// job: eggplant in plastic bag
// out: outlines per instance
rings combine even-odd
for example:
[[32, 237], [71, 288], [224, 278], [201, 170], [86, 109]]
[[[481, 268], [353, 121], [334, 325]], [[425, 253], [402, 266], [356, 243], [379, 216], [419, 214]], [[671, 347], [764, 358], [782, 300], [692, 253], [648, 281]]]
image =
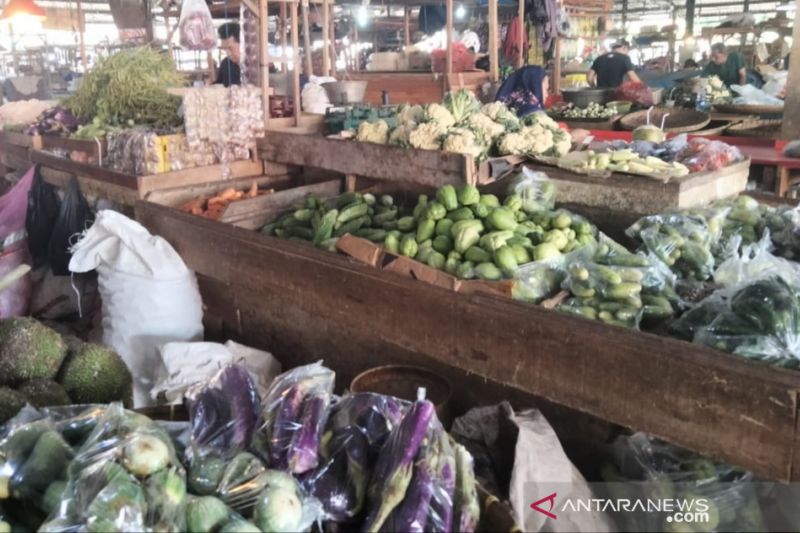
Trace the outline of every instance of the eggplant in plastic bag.
[[318, 453], [323, 432], [329, 412], [329, 407], [335, 379], [335, 373], [318, 362], [313, 364], [298, 367], [278, 376], [270, 388], [263, 406], [263, 415], [264, 423], [259, 432], [257, 446], [269, 461], [271, 467], [280, 470], [288, 470], [295, 474], [302, 474], [311, 470], [318, 465]]
[[124, 410], [121, 404], [115, 403], [108, 407], [85, 442], [78, 451], [68, 469], [68, 481], [53, 512], [47, 522], [41, 526], [40, 531], [84, 530], [105, 532], [158, 530], [163, 531], [185, 531], [186, 484], [184, 471], [177, 458], [169, 435], [153, 421], [142, 415]]
[[381, 447], [391, 431], [402, 419], [405, 402], [393, 397], [370, 393], [358, 393], [344, 397], [333, 406], [323, 438], [323, 444], [320, 454], [324, 459], [320, 465], [302, 478], [302, 486], [322, 503], [326, 519], [338, 522], [351, 522], [357, 519], [363, 508], [370, 475]]

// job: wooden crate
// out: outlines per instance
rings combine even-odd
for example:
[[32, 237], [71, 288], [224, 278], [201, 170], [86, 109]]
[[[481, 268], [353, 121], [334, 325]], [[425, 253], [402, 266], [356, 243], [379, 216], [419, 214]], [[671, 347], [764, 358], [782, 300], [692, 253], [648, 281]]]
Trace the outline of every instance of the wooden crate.
[[[341, 255], [321, 252], [307, 245], [264, 236], [254, 231], [190, 216], [163, 206], [142, 202], [136, 205], [137, 218], [153, 233], [165, 237], [200, 276], [207, 319], [228, 336], [269, 350], [291, 365], [323, 358], [346, 380], [367, 367], [394, 362], [423, 363], [453, 375], [461, 372], [458, 389], [489, 384], [574, 409], [615, 424], [652, 433], [671, 442], [740, 465], [765, 478], [800, 481], [800, 438], [799, 415], [800, 375], [690, 343], [580, 319], [543, 308], [493, 296], [457, 294], [354, 262]], [[487, 404], [493, 396], [478, 396], [475, 401]]]
[[259, 141], [259, 155], [263, 160], [277, 163], [321, 168], [343, 174], [409, 183], [418, 183], [437, 187], [446, 184], [478, 183], [489, 178], [478, 178], [488, 172], [481, 173], [471, 156], [434, 151], [410, 149], [399, 147], [328, 138], [318, 135], [306, 135], [281, 132], [271, 132]]
[[607, 178], [584, 175], [541, 163], [525, 163], [532, 169], [544, 172], [551, 178], [557, 187], [559, 203], [581, 205], [637, 215], [648, 215], [661, 212], [671, 208], [684, 208], [707, 204], [716, 200], [734, 196], [745, 190], [749, 173], [750, 159], [717, 170], [690, 174], [680, 178], [674, 178], [665, 183], [655, 179], [616, 173]]

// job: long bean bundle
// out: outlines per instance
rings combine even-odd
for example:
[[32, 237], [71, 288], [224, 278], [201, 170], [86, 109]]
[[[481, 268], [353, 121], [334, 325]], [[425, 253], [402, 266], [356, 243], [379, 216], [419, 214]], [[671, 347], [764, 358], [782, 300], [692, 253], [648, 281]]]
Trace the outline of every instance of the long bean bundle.
[[179, 97], [168, 94], [166, 88], [184, 85], [186, 80], [178, 70], [170, 57], [148, 47], [142, 47], [118, 52], [99, 61], [91, 71], [86, 74], [77, 92], [65, 101], [65, 106], [84, 122], [96, 121], [109, 126], [122, 126], [143, 125], [159, 127], [177, 126], [181, 122], [177, 112], [181, 101]]

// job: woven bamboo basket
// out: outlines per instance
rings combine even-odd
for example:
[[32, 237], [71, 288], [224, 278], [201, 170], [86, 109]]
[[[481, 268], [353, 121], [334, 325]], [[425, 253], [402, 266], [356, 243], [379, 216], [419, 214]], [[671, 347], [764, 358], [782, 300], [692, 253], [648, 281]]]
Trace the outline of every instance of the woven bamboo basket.
[[784, 110], [784, 106], [768, 105], [755, 105], [733, 104], [714, 104], [715, 110], [722, 113], [727, 113], [749, 115], [776, 114], [782, 114]]
[[[671, 108], [655, 108], [650, 113], [650, 124], [660, 127], [662, 118], [665, 114], [669, 114], [664, 125], [664, 131], [671, 133], [682, 133], [691, 132], [703, 129], [710, 121], [710, 116], [706, 113], [690, 110], [686, 110]], [[620, 120], [620, 124], [624, 129], [631, 130], [647, 124], [647, 110], [639, 111], [626, 115]]]
[[774, 138], [780, 135], [782, 120], [776, 119], [759, 119], [757, 120], [749, 120], [729, 127], [727, 131], [730, 135], [750, 137], [755, 137]]

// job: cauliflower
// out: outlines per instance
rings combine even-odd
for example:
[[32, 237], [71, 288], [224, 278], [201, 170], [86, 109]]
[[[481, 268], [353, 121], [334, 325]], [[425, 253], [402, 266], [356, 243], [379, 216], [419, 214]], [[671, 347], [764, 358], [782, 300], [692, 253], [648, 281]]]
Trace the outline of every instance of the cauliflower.
[[480, 103], [472, 92], [466, 89], [462, 89], [457, 91], [451, 91], [446, 94], [444, 98], [444, 105], [450, 112], [457, 123], [460, 123], [472, 114], [477, 113], [480, 109]]
[[557, 123], [549, 116], [543, 111], [537, 111], [533, 113], [528, 115], [523, 119], [523, 123], [530, 126], [538, 124], [545, 128], [549, 128], [554, 129], [558, 128]]
[[492, 120], [501, 124], [506, 128], [515, 130], [519, 127], [520, 123], [519, 119], [514, 112], [507, 107], [503, 102], [493, 102], [492, 103], [486, 104], [481, 108], [481, 112]]
[[410, 133], [417, 127], [417, 124], [413, 122], [407, 122], [401, 124], [390, 133], [388, 141], [390, 145], [408, 146]]
[[524, 155], [528, 153], [531, 147], [530, 138], [521, 131], [508, 133], [499, 139], [498, 148], [501, 155]]
[[433, 103], [426, 106], [425, 113], [425, 117], [426, 121], [434, 122], [446, 129], [454, 125], [455, 124], [455, 120], [453, 116], [447, 108], [440, 104]]
[[359, 124], [356, 139], [362, 142], [370, 142], [380, 144], [386, 144], [388, 140], [389, 127], [386, 121], [382, 119], [372, 123], [364, 121]]
[[554, 147], [554, 132], [537, 125], [524, 127], [517, 132], [508, 133], [500, 139], [498, 147], [502, 155], [544, 155]]
[[478, 134], [484, 144], [490, 145], [494, 140], [505, 132], [505, 126], [494, 121], [488, 116], [482, 113], [477, 113], [469, 116], [466, 122], [466, 126], [470, 128]]
[[708, 78], [708, 82], [709, 86], [713, 89], [720, 89], [724, 87], [724, 85], [722, 81], [718, 76], [714, 75]]
[[402, 105], [398, 111], [397, 118], [398, 124], [407, 124], [411, 123], [416, 124], [422, 121], [424, 116], [425, 111], [423, 107], [419, 105], [410, 105]]
[[486, 149], [472, 130], [465, 128], [452, 128], [447, 133], [443, 140], [442, 147], [443, 151], [470, 155], [477, 159], [481, 159], [485, 153]]
[[554, 131], [553, 138], [554, 145], [553, 150], [553, 155], [557, 157], [562, 157], [568, 153], [572, 146], [570, 134], [560, 128]]
[[446, 127], [444, 127], [438, 122], [428, 122], [420, 125], [413, 130], [409, 135], [409, 144], [413, 147], [418, 149], [435, 150], [439, 150], [441, 146], [441, 138], [446, 131]]

